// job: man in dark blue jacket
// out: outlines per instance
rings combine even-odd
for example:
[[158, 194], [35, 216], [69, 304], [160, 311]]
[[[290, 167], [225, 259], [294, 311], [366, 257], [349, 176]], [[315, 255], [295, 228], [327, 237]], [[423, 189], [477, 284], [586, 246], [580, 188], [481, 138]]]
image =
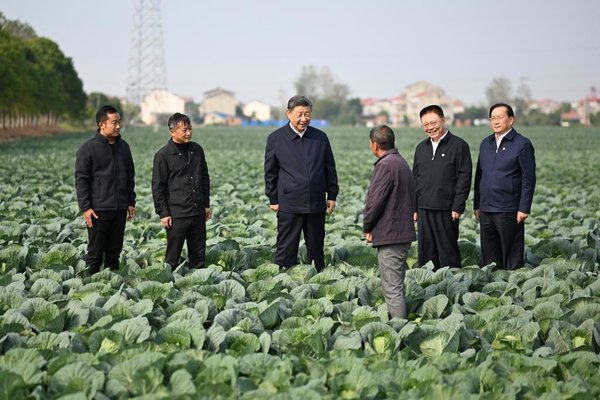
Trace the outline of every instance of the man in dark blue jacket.
[[118, 270], [119, 258], [122, 249], [127, 216], [131, 222], [135, 215], [135, 170], [130, 148], [120, 135], [121, 123], [121, 116], [114, 107], [107, 105], [100, 108], [96, 114], [97, 132], [95, 136], [82, 144], [76, 154], [75, 171], [75, 185], [79, 208], [83, 213], [88, 232], [88, 250], [86, 258], [86, 265], [89, 273], [98, 272], [102, 264], [113, 270]]
[[199, 268], [203, 266], [205, 261], [206, 221], [211, 218], [212, 214], [210, 207], [210, 183], [207, 165], [203, 149], [200, 145], [192, 141], [192, 128], [190, 119], [186, 115], [179, 113], [175, 113], [168, 119], [168, 126], [171, 138], [155, 155], [153, 163], [152, 184], [152, 191], [155, 209], [160, 218], [161, 225], [166, 229], [167, 237], [167, 245], [165, 262], [176, 268], [179, 264], [184, 242], [187, 242], [188, 255], [190, 268]]
[[408, 164], [395, 147], [395, 138], [393, 130], [385, 125], [374, 127], [370, 132], [370, 149], [377, 158], [366, 198], [363, 214], [363, 229], [367, 242], [372, 244], [377, 250], [378, 260], [383, 294], [391, 317], [406, 318], [406, 311], [404, 283], [408, 254], [412, 241], [416, 240], [413, 219], [413, 212], [414, 186], [410, 168]]
[[536, 166], [533, 147], [530, 140], [521, 135], [513, 128], [514, 114], [512, 106], [499, 102], [491, 107], [489, 113], [493, 134], [485, 138], [481, 143], [474, 184], [474, 215], [480, 222], [481, 254], [481, 265], [484, 266], [494, 262], [498, 268], [510, 270], [524, 266], [524, 223], [530, 212], [536, 181]]
[[339, 189], [333, 153], [328, 139], [325, 133], [309, 125], [312, 111], [312, 102], [304, 96], [294, 96], [287, 103], [287, 114], [290, 123], [269, 134], [266, 145], [264, 167], [265, 175], [265, 192], [269, 200], [270, 208], [277, 213], [278, 226], [277, 243], [274, 262], [283, 268], [288, 268], [296, 264], [300, 235], [303, 231], [309, 259], [314, 262], [315, 268], [320, 272], [325, 266], [324, 256], [325, 212], [331, 214], [334, 210]]

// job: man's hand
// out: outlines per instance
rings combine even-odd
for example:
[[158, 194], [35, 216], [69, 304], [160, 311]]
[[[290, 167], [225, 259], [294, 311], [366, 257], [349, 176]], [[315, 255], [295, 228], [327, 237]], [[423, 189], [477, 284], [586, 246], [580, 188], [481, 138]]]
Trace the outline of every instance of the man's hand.
[[418, 220], [418, 214], [419, 213], [415, 212], [413, 214], [413, 221], [416, 223]]
[[529, 214], [518, 211], [517, 214], [517, 223], [519, 223], [524, 222], [528, 217], [528, 215]]
[[86, 224], [88, 228], [92, 228], [93, 226], [92, 218], [93, 218], [97, 219], [98, 217], [92, 208], [89, 209], [83, 212], [83, 216]]
[[135, 217], [135, 207], [133, 206], [128, 206], [128, 219], [129, 221], [133, 221]]
[[165, 229], [169, 229], [172, 225], [172, 218], [171, 216], [167, 216], [160, 219], [161, 224]]
[[336, 202], [333, 200], [327, 200], [327, 214], [330, 215], [333, 213], [336, 206]]
[[459, 219], [461, 215], [460, 213], [453, 211], [451, 213], [451, 217], [453, 221], [455, 221]]
[[277, 212], [279, 207], [278, 208], [278, 204], [270, 204], [269, 206], [271, 210], [274, 210], [272, 211]]
[[205, 208], [205, 220], [207, 221], [212, 218], [212, 210], [209, 208]]
[[372, 243], [372, 235], [369, 231], [368, 233], [365, 233], [364, 236], [365, 238], [367, 243]]
[[481, 213], [479, 209], [475, 209], [477, 210], [474, 210], [474, 216], [477, 221], [481, 220], [480, 219]]

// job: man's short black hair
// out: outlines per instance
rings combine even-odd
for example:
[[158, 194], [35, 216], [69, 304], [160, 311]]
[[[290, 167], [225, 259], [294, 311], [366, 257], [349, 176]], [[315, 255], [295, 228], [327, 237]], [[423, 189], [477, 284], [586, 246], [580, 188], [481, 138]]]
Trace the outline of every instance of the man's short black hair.
[[180, 113], [174, 113], [168, 120], [168, 125], [169, 131], [176, 130], [178, 126], [181, 122], [185, 126], [191, 127], [191, 122], [188, 116], [184, 114]]
[[421, 120], [424, 115], [425, 115], [429, 113], [434, 113], [440, 117], [441, 118], [445, 118], [444, 115], [443, 109], [438, 105], [430, 105], [425, 107], [420, 111], [419, 116]]
[[370, 134], [370, 140], [378, 145], [381, 150], [387, 150], [391, 149], [395, 147], [395, 136], [393, 130], [389, 126], [385, 125], [379, 125], [371, 129]]
[[96, 114], [96, 120], [97, 126], [99, 129], [99, 124], [109, 119], [108, 115], [111, 114], [119, 113], [119, 112], [114, 106], [110, 105], [105, 105], [98, 109], [98, 110]]
[[504, 107], [507, 109], [507, 113], [508, 117], [514, 117], [514, 112], [511, 106], [505, 103], [497, 103], [493, 105], [492, 105], [489, 110], [489, 117], [491, 117], [491, 115], [494, 109], [500, 107]]

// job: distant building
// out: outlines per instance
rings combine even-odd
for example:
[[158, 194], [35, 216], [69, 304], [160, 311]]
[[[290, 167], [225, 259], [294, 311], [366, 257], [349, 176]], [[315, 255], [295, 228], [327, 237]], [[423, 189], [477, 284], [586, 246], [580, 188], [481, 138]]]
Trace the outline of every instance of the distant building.
[[579, 125], [583, 122], [581, 122], [582, 117], [579, 113], [578, 111], [572, 110], [572, 111], [561, 113], [560, 124], [564, 127], [568, 127], [572, 125]]
[[425, 81], [420, 81], [408, 86], [400, 93], [405, 99], [405, 113], [411, 126], [420, 126], [419, 112], [425, 107], [429, 105], [436, 104], [440, 106], [444, 111], [445, 118], [448, 124], [453, 123], [455, 113], [454, 108], [454, 99], [446, 95], [445, 91], [440, 87]]
[[204, 117], [211, 113], [220, 113], [229, 116], [235, 117], [237, 101], [233, 92], [220, 88], [214, 89], [204, 93], [204, 98], [199, 108], [200, 117]]
[[550, 99], [546, 99], [534, 100], [533, 99], [528, 102], [528, 112], [536, 111], [542, 114], [550, 114], [557, 111], [560, 107], [560, 103], [554, 100]]
[[384, 115], [387, 123], [393, 126], [420, 126], [420, 122], [419, 113], [421, 109], [429, 105], [435, 104], [439, 105], [443, 108], [446, 119], [450, 124], [453, 123], [455, 114], [464, 113], [464, 105], [462, 101], [449, 97], [442, 88], [428, 82], [422, 81], [410, 85], [403, 89], [399, 96], [387, 99], [363, 99], [361, 103], [363, 107], [363, 117], [368, 127], [381, 123]]
[[238, 117], [216, 112], [212, 112], [204, 115], [204, 125], [214, 125], [237, 126], [241, 126], [242, 123], [241, 118]]
[[149, 125], [155, 125], [166, 124], [166, 119], [164, 118], [176, 112], [185, 113], [185, 100], [181, 97], [175, 95], [165, 90], [156, 90], [149, 93], [143, 100], [140, 109], [140, 117], [143, 123]]
[[266, 121], [271, 119], [271, 106], [263, 102], [255, 100], [245, 104], [242, 109], [243, 114], [249, 119], [259, 121]]
[[582, 125], [587, 126], [591, 125], [590, 116], [597, 113], [600, 113], [600, 98], [597, 94], [595, 87], [590, 87], [590, 94], [581, 99], [571, 103], [571, 111], [562, 113], [560, 122], [562, 126]]
[[589, 127], [590, 123], [590, 115], [595, 114], [600, 112], [600, 98], [597, 94], [595, 87], [591, 87], [589, 95], [573, 103], [572, 104], [572, 109], [578, 113], [580, 117], [580, 123]]

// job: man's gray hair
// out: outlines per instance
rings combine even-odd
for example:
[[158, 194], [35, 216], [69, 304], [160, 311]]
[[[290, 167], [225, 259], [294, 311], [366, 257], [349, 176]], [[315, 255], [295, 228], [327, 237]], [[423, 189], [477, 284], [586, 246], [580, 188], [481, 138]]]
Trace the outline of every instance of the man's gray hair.
[[370, 130], [370, 140], [378, 145], [381, 150], [389, 150], [395, 147], [395, 136], [393, 130], [389, 126], [385, 125], [378, 125]]
[[299, 106], [305, 107], [309, 107], [312, 111], [312, 101], [307, 97], [299, 95], [296, 95], [289, 99], [287, 105], [287, 110], [290, 111]]

